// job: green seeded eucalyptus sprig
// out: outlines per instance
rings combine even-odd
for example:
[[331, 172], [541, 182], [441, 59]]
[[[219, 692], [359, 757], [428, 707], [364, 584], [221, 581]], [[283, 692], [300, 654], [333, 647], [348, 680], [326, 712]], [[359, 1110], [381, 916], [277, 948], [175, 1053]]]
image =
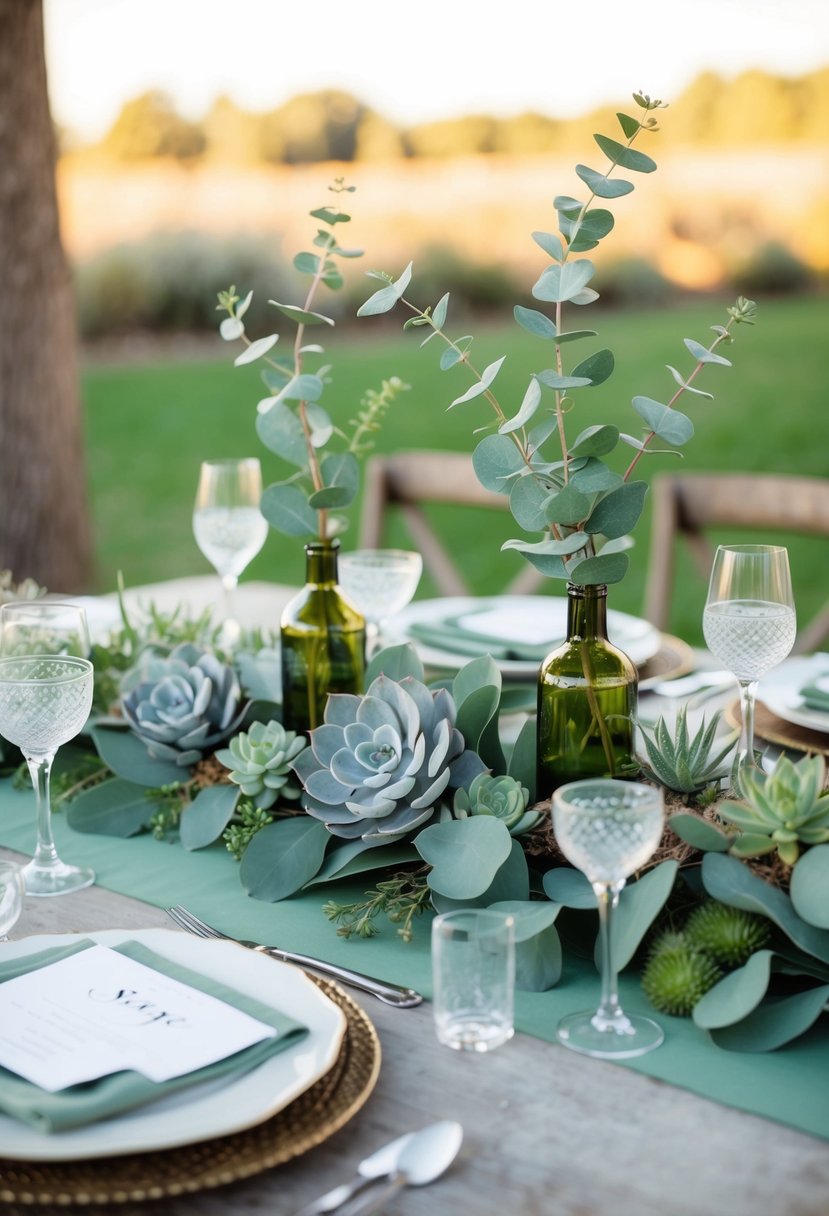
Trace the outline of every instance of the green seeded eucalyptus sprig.
[[[242, 341], [246, 348], [235, 358], [235, 367], [261, 360], [266, 364], [261, 376], [270, 394], [258, 402], [256, 430], [265, 447], [284, 460], [292, 470], [283, 480], [266, 487], [259, 506], [271, 526], [287, 535], [325, 539], [344, 531], [347, 521], [340, 513], [355, 501], [359, 486], [359, 458], [370, 448], [369, 435], [378, 429], [379, 419], [400, 391], [407, 387], [396, 376], [383, 382], [381, 389], [363, 400], [352, 439], [344, 435], [320, 401], [330, 380], [330, 366], [321, 364], [311, 371], [307, 363], [324, 355], [322, 344], [305, 342], [306, 328], [334, 326], [334, 319], [317, 309], [316, 298], [321, 287], [336, 291], [344, 284], [338, 261], [362, 256], [362, 250], [342, 247], [335, 232], [352, 217], [337, 206], [326, 206], [309, 212], [318, 225], [313, 244], [317, 251], [303, 251], [294, 256], [293, 267], [311, 280], [304, 299], [300, 305], [269, 301], [297, 329], [290, 355], [278, 360], [271, 354], [280, 337], [275, 332], [251, 341], [246, 332], [244, 318], [252, 299], [252, 292], [241, 298], [234, 287], [219, 293], [217, 310], [226, 314], [220, 325], [220, 334], [226, 341]], [[339, 178], [328, 188], [338, 196], [355, 190]]]
[[[634, 397], [632, 405], [644, 425], [642, 436], [621, 433], [615, 426], [596, 424], [583, 428], [573, 441], [568, 438], [565, 419], [574, 407], [574, 393], [607, 381], [615, 366], [612, 351], [603, 348], [566, 367], [569, 346], [597, 337], [596, 330], [564, 326], [564, 304], [584, 308], [599, 297], [590, 285], [596, 268], [589, 259], [578, 256], [595, 248], [614, 226], [613, 213], [594, 202], [622, 197], [635, 189], [618, 171], [649, 174], [657, 168], [653, 159], [632, 146], [642, 133], [659, 130], [653, 112], [664, 105], [639, 92], [633, 95], [640, 115], [617, 114], [625, 143], [598, 133], [593, 138], [609, 163], [602, 172], [580, 164], [575, 170], [585, 187], [586, 198], [556, 197], [558, 233], [534, 232], [533, 239], [551, 260], [532, 288], [534, 298], [552, 307], [545, 311], [515, 306], [515, 321], [545, 345], [548, 367], [533, 373], [518, 408], [503, 405], [493, 387], [505, 359], [500, 357], [481, 370], [473, 361], [471, 335], [453, 339], [445, 330], [450, 296], [444, 295], [434, 307], [419, 308], [406, 295], [412, 276], [412, 262], [397, 279], [383, 272], [369, 272], [384, 283], [357, 311], [362, 317], [386, 313], [401, 302], [412, 314], [403, 327], [429, 329], [421, 346], [438, 337], [443, 344], [439, 365], [444, 371], [463, 363], [472, 378], [472, 386], [450, 403], [450, 409], [482, 396], [494, 412], [496, 430], [478, 443], [472, 457], [477, 477], [486, 488], [508, 496], [513, 517], [526, 533], [543, 533], [540, 540], [509, 539], [502, 548], [517, 550], [544, 575], [585, 585], [621, 581], [628, 567], [629, 536], [643, 509], [647, 485], [631, 477], [645, 454], [682, 447], [694, 434], [693, 422], [675, 404], [686, 393], [711, 397], [693, 384], [704, 366], [731, 364], [716, 349], [731, 340], [735, 325], [755, 322], [756, 304], [741, 297], [728, 311], [728, 324], [713, 326], [715, 336], [708, 346], [687, 337], [684, 344], [694, 363], [687, 373], [668, 367], [676, 386], [666, 403], [643, 396]], [[624, 473], [615, 472], [604, 460], [621, 443], [635, 449]]]

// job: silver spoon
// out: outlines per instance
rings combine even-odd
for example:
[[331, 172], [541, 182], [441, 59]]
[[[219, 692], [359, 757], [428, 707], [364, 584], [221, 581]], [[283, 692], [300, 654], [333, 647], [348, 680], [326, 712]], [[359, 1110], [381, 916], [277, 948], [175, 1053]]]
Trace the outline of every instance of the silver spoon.
[[294, 1216], [321, 1216], [333, 1212], [351, 1199], [369, 1185], [372, 1181], [392, 1174], [396, 1171], [401, 1152], [412, 1139], [423, 1132], [404, 1134], [374, 1152], [359, 1163], [357, 1167], [357, 1175], [350, 1181], [337, 1186], [301, 1208]]
[[401, 1190], [407, 1185], [420, 1186], [430, 1183], [439, 1177], [455, 1159], [462, 1145], [463, 1129], [459, 1123], [452, 1121], [443, 1121], [428, 1126], [412, 1136], [401, 1152], [395, 1170], [391, 1172], [383, 1185], [379, 1185], [341, 1211], [341, 1216], [367, 1216], [383, 1207]]

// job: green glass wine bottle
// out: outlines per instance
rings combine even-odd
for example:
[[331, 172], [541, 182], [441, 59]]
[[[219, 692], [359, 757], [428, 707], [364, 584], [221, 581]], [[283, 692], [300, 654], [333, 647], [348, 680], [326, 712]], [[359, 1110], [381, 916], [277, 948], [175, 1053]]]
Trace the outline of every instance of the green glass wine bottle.
[[284, 609], [281, 620], [282, 718], [284, 727], [301, 733], [322, 724], [328, 693], [362, 694], [364, 690], [366, 630], [364, 618], [348, 600], [338, 585], [337, 561], [339, 540], [306, 544], [306, 584]]
[[629, 658], [608, 640], [606, 615], [607, 587], [568, 585], [567, 640], [550, 654], [540, 666], [538, 681], [537, 751], [537, 798], [548, 798], [554, 789], [566, 782], [591, 777], [633, 775], [637, 768], [634, 753], [634, 718], [637, 703], [638, 673]]

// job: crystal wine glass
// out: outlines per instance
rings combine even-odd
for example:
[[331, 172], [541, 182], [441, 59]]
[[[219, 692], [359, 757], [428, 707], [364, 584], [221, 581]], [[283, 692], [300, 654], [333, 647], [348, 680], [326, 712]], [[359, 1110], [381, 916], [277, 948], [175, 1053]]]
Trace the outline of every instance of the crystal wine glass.
[[385, 622], [406, 607], [414, 597], [422, 572], [423, 564], [421, 555], [417, 552], [394, 549], [362, 549], [339, 555], [338, 567], [339, 585], [366, 620], [368, 639], [367, 650], [370, 655], [380, 647]]
[[737, 677], [740, 688], [742, 727], [734, 768], [736, 777], [744, 764], [754, 765], [754, 714], [757, 684], [760, 677], [783, 660], [791, 651], [796, 635], [796, 618], [787, 551], [785, 547], [764, 545], [718, 546], [711, 573], [708, 593], [703, 615], [703, 631], [708, 650]]
[[198, 547], [220, 576], [224, 592], [224, 632], [229, 642], [239, 637], [239, 627], [234, 615], [234, 593], [241, 574], [263, 547], [268, 531], [268, 525], [259, 508], [262, 491], [261, 462], [256, 458], [204, 461], [201, 465], [193, 516], [193, 530]]
[[4, 605], [0, 610], [0, 735], [22, 750], [31, 775], [36, 797], [37, 839], [34, 857], [22, 870], [27, 895], [50, 896], [78, 890], [91, 885], [95, 877], [93, 870], [66, 864], [59, 858], [52, 834], [50, 790], [50, 773], [57, 748], [77, 735], [86, 723], [91, 708], [93, 692], [93, 667], [88, 658], [88, 633], [84, 610], [75, 605], [47, 601]]
[[597, 898], [600, 918], [601, 996], [597, 1010], [574, 1013], [560, 1020], [556, 1031], [560, 1043], [584, 1054], [602, 1058], [620, 1059], [640, 1056], [660, 1045], [664, 1037], [661, 1027], [651, 1019], [640, 1015], [625, 1015], [618, 1001], [617, 973], [612, 954], [611, 918], [627, 878], [649, 859], [659, 843], [663, 829], [663, 793], [660, 787], [615, 779], [599, 778], [570, 782], [553, 792], [553, 826], [557, 844], [566, 858], [587, 876]]

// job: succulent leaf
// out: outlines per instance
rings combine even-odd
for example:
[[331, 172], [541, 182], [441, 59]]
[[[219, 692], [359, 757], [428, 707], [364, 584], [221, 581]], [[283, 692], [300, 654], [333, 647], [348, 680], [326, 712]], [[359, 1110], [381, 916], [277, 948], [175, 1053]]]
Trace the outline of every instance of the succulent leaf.
[[718, 778], [723, 761], [734, 745], [736, 735], [730, 735], [722, 746], [717, 746], [716, 735], [721, 714], [717, 713], [707, 725], [704, 715], [698, 730], [691, 736], [687, 721], [687, 709], [683, 705], [678, 711], [673, 738], [664, 717], [660, 717], [651, 732], [640, 722], [640, 726], [648, 761], [644, 768], [662, 785], [674, 791], [687, 794], [696, 793]]
[[742, 771], [740, 779], [741, 800], [723, 802], [716, 808], [720, 817], [738, 828], [741, 833], [730, 850], [735, 856], [744, 857], [763, 855], [777, 850], [781, 860], [790, 865], [797, 861], [801, 844], [812, 845], [829, 840], [829, 793], [823, 792], [827, 766], [822, 756], [806, 757], [796, 763], [784, 756], [778, 760], [772, 773]]
[[254, 722], [248, 732], [241, 732], [230, 741], [229, 747], [216, 752], [216, 759], [230, 770], [230, 781], [239, 786], [245, 795], [253, 799], [259, 809], [268, 810], [280, 796], [295, 798], [300, 791], [289, 783], [293, 775], [291, 763], [306, 746], [304, 737], [285, 729], [279, 721], [271, 720], [267, 723]]

